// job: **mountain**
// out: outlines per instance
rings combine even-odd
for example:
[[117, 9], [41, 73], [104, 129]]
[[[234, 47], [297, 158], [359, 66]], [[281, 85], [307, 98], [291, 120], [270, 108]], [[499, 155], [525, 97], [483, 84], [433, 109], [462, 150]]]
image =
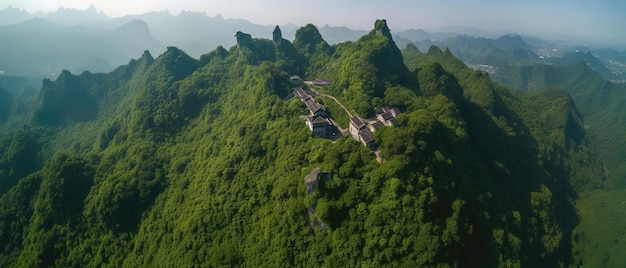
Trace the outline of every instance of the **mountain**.
[[430, 32], [437, 33], [452, 33], [456, 36], [457, 35], [467, 35], [474, 36], [480, 38], [493, 38], [497, 37], [497, 34], [489, 33], [479, 29], [471, 27], [455, 25], [446, 25], [446, 26], [429, 29]]
[[[267, 35], [271, 33], [273, 26], [263, 25], [257, 25], [242, 19], [225, 19], [220, 15], [209, 17], [205, 13], [188, 11], [183, 11], [176, 15], [173, 15], [167, 11], [153, 12], [137, 15], [130, 15], [118, 18], [111, 18], [96, 10], [93, 5], [86, 10], [80, 10], [60, 8], [56, 12], [30, 14], [23, 10], [10, 8], [0, 11], [4, 20], [0, 19], [0, 25], [19, 24], [37, 18], [44, 19], [55, 24], [98, 32], [113, 31], [134, 21], [143, 21], [148, 27], [153, 38], [165, 44], [161, 47], [170, 46], [176, 46], [182, 48], [188, 53], [196, 57], [214, 49], [218, 46], [231, 46], [235, 44], [232, 37], [234, 32], [244, 29], [255, 35]], [[293, 25], [283, 25], [283, 29], [287, 38], [292, 39], [297, 27]], [[153, 49], [152, 43], [144, 43], [140, 51], [146, 49]], [[329, 27], [329, 31], [333, 31], [341, 27]], [[346, 28], [338, 34], [351, 31]], [[128, 55], [123, 61], [130, 59], [133, 55]], [[116, 62], [111, 67], [124, 63]], [[145, 32], [137, 33], [142, 36]], [[92, 71], [106, 71], [101, 69]], [[120, 38], [117, 42], [125, 40]]]
[[132, 20], [141, 20], [146, 22], [149, 26], [151, 31], [156, 39], [163, 41], [166, 45], [180, 47], [186, 51], [191, 55], [198, 57], [203, 54], [214, 49], [219, 45], [229, 47], [235, 44], [233, 38], [233, 33], [242, 29], [247, 29], [254, 34], [261, 34], [268, 36], [271, 32], [274, 26], [263, 26], [253, 24], [246, 20], [240, 19], [225, 19], [221, 16], [211, 17], [206, 16], [205, 13], [184, 11], [177, 15], [173, 15], [166, 11], [161, 12], [154, 12], [138, 15], [131, 15], [96, 24], [101, 26], [110, 27], [126, 23]]
[[[274, 27], [266, 40], [241, 31], [233, 33], [235, 45], [227, 49], [221, 46], [197, 59], [173, 46], [154, 59], [149, 51], [107, 73], [62, 71], [56, 80], [44, 79], [40, 93], [27, 114], [8, 117], [1, 126], [0, 155], [0, 267], [61, 266], [65, 267], [102, 266], [450, 266], [555, 266], [580, 265], [574, 234], [579, 215], [575, 209], [578, 192], [602, 190], [605, 186], [604, 171], [577, 105], [565, 90], [513, 91], [492, 82], [487, 74], [469, 68], [449, 51], [432, 47], [424, 54], [414, 46], [399, 50], [386, 20], [376, 20], [373, 29], [356, 40], [330, 46], [313, 24], [297, 29], [293, 43], [284, 38], [280, 27]], [[335, 125], [341, 137], [326, 139], [312, 134], [313, 118]], [[376, 129], [376, 120], [383, 110], [392, 110], [397, 116]], [[355, 124], [364, 120], [372, 124], [373, 133], [367, 126], [357, 127], [359, 141], [352, 138]], [[308, 81], [296, 87], [293, 73]], [[137, 20], [129, 29], [145, 27]]]
[[[199, 12], [183, 11], [175, 16], [164, 10], [163, 12], [153, 12], [137, 15], [131, 15], [104, 21], [88, 23], [89, 26], [110, 29], [117, 27], [132, 20], [141, 20], [147, 23], [155, 38], [162, 41], [168, 45], [179, 47], [194, 57], [198, 57], [220, 46], [229, 47], [235, 44], [233, 33], [244, 29], [253, 36], [267, 36], [271, 34], [275, 26], [271, 25], [258, 25], [243, 19], [226, 19], [220, 15], [210, 17], [203, 13]], [[339, 42], [358, 38], [364, 31], [356, 31], [343, 27], [336, 27], [326, 26], [320, 29], [334, 42]], [[298, 27], [292, 24], [280, 25], [286, 39], [293, 40]], [[199, 25], [203, 27], [194, 27]]]
[[99, 21], [104, 21], [110, 18], [102, 12], [97, 12], [95, 7], [92, 3], [86, 10], [80, 10], [69, 8], [65, 8], [61, 7], [54, 12], [47, 13], [44, 18], [58, 24], [69, 26], [72, 26], [88, 22]]
[[[231, 33], [244, 29], [254, 36], [266, 36], [272, 33], [274, 25], [256, 25], [244, 19], [225, 19], [220, 15], [210, 17], [200, 12], [183, 11], [175, 16], [166, 11], [127, 16], [119, 18], [108, 17], [91, 5], [87, 10], [60, 8], [54, 12], [30, 14], [23, 10], [11, 7], [0, 11], [0, 25], [17, 24], [36, 18], [43, 18], [60, 25], [88, 28], [92, 31], [113, 30], [134, 20], [140, 20], [146, 22], [154, 38], [162, 42], [161, 50], [166, 46], [177, 46], [194, 57], [198, 57], [220, 46], [229, 47], [235, 44]], [[477, 29], [460, 26], [447, 26], [426, 31], [419, 29], [411, 29], [395, 33], [394, 39], [400, 48], [412, 43], [425, 52], [430, 46], [436, 45], [443, 49], [447, 47], [467, 64], [472, 66], [489, 65], [495, 68], [510, 64], [572, 64], [573, 58], [578, 58], [574, 52], [579, 49], [570, 42], [559, 40], [547, 40], [524, 36], [524, 41], [518, 40], [502, 47], [504, 39], [522, 38], [517, 35], [506, 35], [499, 38], [495, 35]], [[602, 73], [606, 78], [616, 82], [622, 82], [626, 79], [625, 62], [618, 51], [606, 52], [614, 49], [602, 48], [585, 48], [584, 52], [590, 51], [595, 56], [585, 58], [592, 67]], [[355, 41], [367, 31], [354, 30], [344, 27], [334, 27], [326, 25], [318, 30], [330, 45], [347, 41]], [[137, 51], [122, 60], [110, 63], [97, 57], [90, 59], [88, 64], [81, 66], [92, 71], [108, 71], [115, 66], [121, 64], [144, 49], [154, 50], [152, 43], [146, 43]], [[293, 40], [298, 27], [292, 24], [280, 25], [286, 39]], [[57, 75], [62, 68], [71, 69], [70, 67], [55, 68], [55, 72], [46, 72]], [[592, 62], [594, 57], [601, 61], [601, 65]], [[571, 54], [560, 60], [564, 52]], [[493, 51], [495, 45], [498, 49]], [[522, 44], [525, 40], [528, 44]], [[482, 68], [489, 71], [493, 70]]]
[[359, 30], [355, 30], [345, 27], [334, 27], [326, 25], [318, 29], [320, 33], [324, 37], [327, 42], [331, 44], [335, 44], [347, 41], [355, 41], [359, 39], [363, 35], [367, 34], [367, 31]]
[[593, 54], [597, 56], [604, 66], [605, 66], [611, 70], [613, 77], [617, 77], [613, 81], [617, 83], [626, 83], [626, 51], [623, 50], [621, 51], [613, 49], [597, 49], [593, 51]]
[[18, 8], [14, 8], [10, 6], [5, 9], [1, 10], [0, 11], [0, 26], [1, 26], [23, 22], [33, 18], [33, 15], [24, 10]]
[[[428, 39], [437, 39], [437, 37], [435, 37], [431, 34], [421, 29], [411, 29], [403, 31], [402, 31], [396, 34], [399, 36], [410, 40], [414, 42], [423, 40]], [[446, 36], [442, 36], [445, 38], [453, 37], [455, 35], [444, 35]]]
[[72, 26], [88, 22], [101, 21], [111, 19], [102, 12], [97, 12], [95, 7], [92, 3], [86, 10], [80, 10], [69, 8], [65, 8], [61, 7], [53, 12], [44, 13], [42, 12], [30, 13], [24, 10], [10, 6], [4, 10], [0, 10], [0, 26], [23, 23], [24, 22], [36, 18], [43, 18], [55, 23], [67, 26]]
[[539, 62], [539, 57], [533, 52], [535, 48], [528, 44], [519, 36], [506, 35], [496, 39], [476, 38], [469, 36], [462, 36], [458, 36], [442, 41], [437, 44], [441, 47], [447, 47], [456, 55], [468, 64], [475, 65], [484, 64], [497, 66], [526, 64], [530, 63]]
[[405, 46], [410, 44], [423, 51], [429, 50], [431, 46], [437, 46], [441, 49], [449, 49], [453, 54], [464, 62], [464, 63], [487, 72], [494, 72], [499, 68], [503, 66], [533, 64], [542, 62], [542, 58], [536, 54], [543, 50], [526, 42], [521, 36], [509, 34], [500, 37], [496, 39], [492, 39], [480, 37], [475, 37], [467, 35], [457, 35], [443, 39], [423, 39], [407, 43], [403, 42], [400, 44]]
[[129, 22], [111, 31], [79, 26], [65, 26], [51, 22], [45, 19], [37, 18], [22, 23], [4, 26], [0, 27], [0, 38], [5, 41], [0, 44], [0, 69], [4, 74], [10, 75], [36, 77], [55, 76], [63, 69], [79, 72], [86, 70], [94, 72], [108, 71], [144, 50], [160, 51], [164, 45], [152, 38], [150, 31], [145, 23], [137, 20]]
[[617, 76], [608, 68], [596, 57], [590, 52], [582, 53], [584, 52], [566, 52], [562, 57], [553, 59], [552, 62], [557, 65], [572, 65], [581, 62], [585, 63], [592, 69], [603, 75], [607, 80], [617, 79]]
[[[399, 45], [404, 46], [411, 44], [422, 50], [428, 50], [430, 46], [435, 45], [443, 49], [447, 48], [465, 63], [476, 68], [492, 73], [496, 73], [498, 69], [513, 66], [541, 64], [548, 65], [569, 65], [584, 62], [603, 75], [606, 79], [617, 82], [624, 80], [623, 66], [626, 66], [624, 59], [618, 51], [609, 49], [600, 50], [583, 47], [572, 47], [549, 41], [530, 37], [523, 37], [519, 35], [505, 35], [495, 39], [483, 38], [464, 35], [459, 35], [442, 39], [437, 39], [422, 31], [408, 31], [397, 34], [400, 36], [405, 36], [409, 39], [399, 41]], [[594, 53], [602, 56], [598, 58]]]
[[623, 147], [621, 142], [623, 139], [616, 133], [621, 133], [625, 127], [621, 122], [624, 115], [622, 104], [626, 98], [626, 87], [622, 84], [614, 84], [608, 81], [601, 75], [582, 62], [577, 64], [568, 66], [552, 66], [538, 65], [503, 68], [494, 76], [494, 80], [516, 89], [533, 91], [541, 89], [558, 87], [564, 89], [570, 94], [585, 117], [591, 133], [597, 138], [598, 145], [602, 154], [612, 182], [618, 188], [626, 187], [626, 168], [623, 164], [624, 158], [622, 152]]
[[492, 77], [500, 83], [525, 91], [540, 91], [546, 88], [560, 88], [568, 92], [577, 105], [585, 121], [585, 128], [599, 150], [599, 155], [602, 159], [610, 191], [599, 191], [581, 192], [581, 197], [577, 202], [577, 208], [580, 212], [581, 221], [574, 233], [574, 237], [577, 241], [578, 262], [593, 266], [619, 266], [625, 261], [620, 254], [616, 254], [615, 248], [623, 246], [622, 242], [626, 236], [622, 231], [616, 230], [615, 226], [620, 226], [625, 217], [620, 211], [620, 203], [626, 183], [626, 168], [624, 164], [624, 145], [626, 141], [620, 134], [626, 131], [625, 117], [623, 104], [626, 100], [626, 87], [622, 84], [615, 84], [608, 81], [599, 73], [586, 64], [581, 62], [576, 64], [567, 66], [549, 66], [541, 65], [509, 67], [502, 69]]
[[[254, 24], [249, 21], [242, 19], [226, 19], [219, 15], [214, 17], [210, 17], [203, 13], [197, 12], [183, 11], [176, 15], [172, 15], [167, 12], [153, 12], [145, 14], [130, 16], [115, 19], [100, 25], [115, 25], [133, 19], [139, 19], [146, 22], [154, 34], [155, 38], [163, 41], [169, 45], [180, 47], [192, 56], [197, 57], [220, 46], [229, 47], [235, 44], [233, 37], [233, 32], [241, 31], [243, 28], [248, 33], [254, 36], [269, 36], [272, 32], [275, 26]], [[353, 30], [346, 27], [335, 27], [326, 25], [318, 29], [325, 38], [328, 43], [334, 44], [346, 41], [354, 41], [367, 32], [365, 31]], [[294, 40], [296, 31], [298, 27], [292, 24], [280, 25], [281, 30], [284, 37], [289, 40]], [[203, 25], [203, 28], [191, 27], [188, 25]]]
[[38, 79], [23, 77], [3, 75], [0, 75], [0, 87], [2, 87], [14, 94], [18, 94], [25, 91], [38, 91], [38, 87], [41, 85], [41, 81]]
[[406, 39], [411, 40], [411, 42], [418, 42], [428, 40], [435, 41], [439, 41], [447, 39], [453, 38], [460, 35], [465, 36], [471, 36], [479, 38], [494, 38], [499, 36], [492, 34], [474, 28], [458, 26], [447, 26], [438, 28], [430, 29], [428, 31], [421, 29], [411, 29], [400, 31], [395, 34]]
[[6, 120], [12, 117], [14, 122], [20, 120], [15, 120], [17, 117], [26, 120], [25, 115], [29, 113], [36, 98], [39, 91], [38, 88], [41, 82], [39, 79], [32, 79], [20, 77], [0, 75], [0, 107], [0, 121], [7, 127]]

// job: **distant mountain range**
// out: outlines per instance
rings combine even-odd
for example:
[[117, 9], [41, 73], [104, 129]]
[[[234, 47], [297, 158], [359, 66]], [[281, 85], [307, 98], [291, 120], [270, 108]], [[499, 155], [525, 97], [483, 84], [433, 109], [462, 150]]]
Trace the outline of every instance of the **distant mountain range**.
[[40, 76], [55, 77], [64, 69], [79, 72], [86, 70], [94, 72], [102, 72], [109, 71], [122, 62], [128, 62], [131, 58], [145, 50], [149, 50], [160, 53], [164, 51], [166, 44], [153, 38], [145, 22], [138, 20], [132, 20], [112, 30], [107, 30], [81, 26], [64, 26], [42, 18], [34, 18], [22, 23], [3, 26], [0, 27], [0, 39], [4, 41], [0, 42], [0, 69], [4, 74], [36, 77]]
[[426, 52], [431, 46], [435, 45], [443, 49], [447, 48], [467, 65], [490, 72], [497, 72], [497, 69], [509, 66], [544, 65], [566, 66], [582, 62], [586, 63], [590, 68], [600, 73], [605, 78], [614, 82], [624, 82], [626, 78], [626, 52], [610, 48], [597, 49], [579, 46], [575, 47], [569, 47], [557, 42], [529, 37], [524, 37], [514, 34], [510, 34], [494, 39], [464, 35], [458, 35], [441, 40], [431, 39], [409, 39], [417, 48]]
[[[228, 48], [235, 45], [234, 33], [243, 29], [253, 36], [270, 36], [275, 26], [254, 24], [244, 19], [226, 19], [219, 15], [211, 18], [204, 13], [183, 11], [175, 16], [166, 11], [112, 18], [100, 12], [93, 5], [85, 10], [67, 9], [61, 8], [54, 12], [33, 14], [17, 8], [10, 7], [0, 11], [0, 39], [5, 41], [0, 46], [0, 74], [40, 77], [56, 77], [64, 68], [76, 73], [86, 70], [94, 72], [110, 71], [115, 66], [126, 63], [145, 49], [159, 55], [169, 46], [176, 46], [196, 59], [219, 46]], [[615, 81], [626, 81], [626, 52], [610, 48], [597, 49], [578, 46], [574, 47], [557, 41], [545, 40], [513, 34], [500, 37], [477, 29], [459, 26], [448, 26], [428, 31], [420, 29], [411, 29], [394, 33], [394, 40], [401, 49], [410, 43], [424, 51], [434, 44], [442, 49], [449, 48], [452, 53], [471, 66], [487, 66], [492, 70], [509, 65], [527, 65], [534, 64], [567, 65], [583, 61], [606, 78]], [[330, 45], [346, 41], [355, 41], [368, 31], [326, 25], [319, 28], [319, 32]], [[295, 39], [296, 24], [281, 25], [283, 37], [289, 40]]]
[[[230, 47], [235, 45], [234, 33], [244, 28], [253, 36], [270, 36], [275, 26], [265, 25], [258, 25], [242, 19], [226, 19], [221, 16], [210, 17], [202, 13], [184, 11], [177, 15], [173, 15], [168, 12], [154, 12], [117, 18], [112, 18], [96, 11], [93, 6], [86, 10], [62, 9], [49, 13], [36, 13], [32, 14], [20, 9], [10, 7], [0, 11], [0, 39], [9, 41], [0, 44], [0, 74], [27, 76], [35, 76], [56, 77], [64, 68], [77, 73], [86, 70], [94, 72], [110, 71], [115, 66], [126, 63], [133, 57], [140, 54], [144, 50], [149, 50], [156, 54], [160, 54], [169, 46], [179, 47], [197, 59], [203, 54], [213, 50], [219, 46]], [[334, 27], [326, 25], [318, 30], [332, 43], [355, 40], [368, 32], [355, 30], [344, 27]], [[292, 24], [281, 26], [284, 37], [293, 40], [298, 26]]]

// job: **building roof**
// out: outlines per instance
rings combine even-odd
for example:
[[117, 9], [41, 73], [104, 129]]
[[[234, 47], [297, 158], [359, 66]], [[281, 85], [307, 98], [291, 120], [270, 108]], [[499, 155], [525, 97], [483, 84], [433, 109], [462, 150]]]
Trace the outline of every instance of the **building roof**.
[[391, 109], [389, 106], [384, 106], [376, 110], [376, 114], [382, 114], [386, 112]]
[[394, 107], [392, 108], [388, 106], [384, 106], [376, 110], [376, 114], [379, 115], [377, 114], [391, 113], [394, 117], [401, 112], [400, 111], [398, 108]]
[[316, 102], [315, 101], [314, 99], [310, 98], [305, 100], [305, 103], [307, 107], [312, 114], [316, 114], [314, 113], [318, 111], [318, 110], [323, 109], [323, 106]]
[[364, 143], [367, 144], [373, 142], [374, 140], [373, 134], [367, 129], [363, 129], [359, 131], [359, 135]]
[[379, 114], [383, 121], [388, 121], [394, 119], [395, 117], [392, 112], [393, 111], [389, 111], [385, 112], [381, 114]]
[[314, 124], [331, 124], [331, 123], [328, 119], [321, 116], [315, 116], [311, 118], [311, 123]]
[[302, 101], [304, 101], [312, 97], [305, 91], [301, 88], [298, 88], [295, 92], [296, 95], [300, 97]]
[[359, 129], [365, 126], [365, 124], [358, 116], [354, 116], [350, 118], [350, 123], [354, 125], [357, 129]]
[[376, 130], [385, 125], [382, 122], [378, 121], [373, 121], [375, 122], [371, 123], [371, 127], [370, 130]]

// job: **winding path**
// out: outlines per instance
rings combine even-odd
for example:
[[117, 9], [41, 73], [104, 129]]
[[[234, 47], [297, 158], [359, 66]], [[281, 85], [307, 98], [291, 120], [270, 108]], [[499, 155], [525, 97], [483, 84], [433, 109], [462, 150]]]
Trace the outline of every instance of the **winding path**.
[[[314, 89], [310, 89], [318, 96], [327, 97], [333, 99], [340, 107], [344, 109], [344, 111], [348, 114], [349, 118], [352, 118], [352, 115], [346, 107], [334, 97], [330, 95], [326, 94], [321, 94]], [[374, 152], [376, 156], [376, 161], [381, 164], [384, 160], [379, 150], [378, 150]], [[345, 134], [343, 133], [347, 131], [343, 129], [333, 120], [333, 123], [339, 128], [342, 133], [343, 137], [349, 134]], [[313, 208], [313, 213], [315, 213], [315, 208]], [[319, 218], [315, 219], [319, 221]]]
[[[353, 115], [351, 113], [343, 104], [334, 97], [330, 95], [326, 94], [321, 94], [317, 91], [311, 87], [310, 91], [311, 89], [315, 94], [317, 96], [327, 97], [335, 101], [346, 113], [349, 117], [347, 118], [352, 118]], [[342, 136], [345, 137], [350, 134], [348, 128], [344, 129], [332, 119], [331, 119], [333, 123], [339, 130]]]
[[326, 94], [318, 94], [319, 96], [326, 97], [333, 99], [340, 107], [344, 109], [344, 110], [348, 115], [350, 119], [352, 117], [352, 115], [346, 107], [334, 97], [330, 95]]

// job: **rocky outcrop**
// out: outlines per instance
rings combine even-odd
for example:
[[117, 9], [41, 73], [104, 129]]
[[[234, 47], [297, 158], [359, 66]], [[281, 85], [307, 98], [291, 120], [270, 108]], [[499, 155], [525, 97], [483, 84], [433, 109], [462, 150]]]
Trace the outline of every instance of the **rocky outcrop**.
[[244, 33], [240, 31], [238, 31], [235, 35], [238, 47], [241, 48], [241, 47], [251, 43], [252, 41], [252, 36], [249, 34]]
[[[328, 172], [323, 172], [318, 168], [313, 169], [307, 176], [305, 176], [304, 180], [307, 190], [308, 195], [311, 196], [318, 186], [318, 179], [332, 179], [332, 174]], [[326, 231], [328, 228], [316, 214], [317, 201], [312, 206], [308, 208], [309, 218], [310, 223], [311, 223], [320, 229]]]
[[375, 22], [375, 27], [374, 29], [377, 34], [387, 37], [390, 39], [393, 39], [389, 28], [388, 28], [386, 20], [384, 19], [380, 20], [380, 19]]
[[273, 33], [273, 42], [275, 47], [279, 47], [281, 44], [283, 39], [282, 37], [282, 33], [278, 25], [277, 25], [274, 30]]
[[310, 197], [317, 188], [318, 181], [317, 179], [320, 172], [320, 168], [316, 168], [308, 174], [304, 179], [308, 194]]

